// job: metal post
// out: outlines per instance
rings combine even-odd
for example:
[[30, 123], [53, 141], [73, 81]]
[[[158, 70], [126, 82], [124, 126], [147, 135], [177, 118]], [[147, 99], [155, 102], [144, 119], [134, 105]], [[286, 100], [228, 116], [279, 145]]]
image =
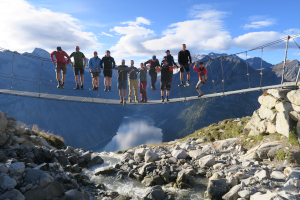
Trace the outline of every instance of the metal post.
[[284, 61], [283, 68], [282, 79], [281, 84], [283, 84], [284, 80], [284, 76], [286, 63], [287, 55], [288, 47], [290, 36], [288, 36], [286, 46], [285, 56]]
[[296, 79], [296, 87], [297, 89], [297, 85], [299, 77], [300, 70], [300, 66], [298, 66], [298, 73]]

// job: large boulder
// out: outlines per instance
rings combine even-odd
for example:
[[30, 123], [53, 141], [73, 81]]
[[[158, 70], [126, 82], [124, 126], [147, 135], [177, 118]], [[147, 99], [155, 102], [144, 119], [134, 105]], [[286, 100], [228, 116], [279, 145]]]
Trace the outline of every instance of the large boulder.
[[46, 172], [44, 173], [40, 176], [39, 183], [39, 185], [42, 187], [46, 186], [52, 182], [54, 181], [54, 179], [51, 175]]
[[8, 122], [8, 120], [6, 118], [4, 113], [0, 110], [0, 132], [4, 132], [7, 126]]
[[290, 118], [295, 121], [298, 122], [300, 119], [300, 114], [298, 112], [294, 111], [290, 111], [289, 114]]
[[13, 189], [13, 190], [7, 192], [1, 195], [0, 194], [0, 199], [7, 200], [25, 200], [25, 198], [22, 193], [18, 190], [17, 189]]
[[116, 170], [115, 168], [111, 166], [106, 166], [108, 167], [103, 167], [96, 170], [95, 175], [106, 174], [112, 174], [117, 172], [117, 168]]
[[149, 189], [146, 193], [145, 197], [146, 199], [155, 200], [164, 200], [165, 198], [165, 193], [162, 188], [163, 187], [156, 185], [158, 186], [155, 186]]
[[88, 167], [92, 167], [98, 165], [100, 165], [104, 163], [104, 161], [100, 156], [96, 156], [93, 158], [92, 159], [88, 164]]
[[205, 199], [206, 198], [213, 199], [221, 199], [223, 195], [225, 195], [229, 190], [230, 189], [225, 179], [222, 179], [218, 180], [210, 180], [208, 184], [207, 189], [204, 194]]
[[12, 163], [9, 167], [10, 174], [22, 174], [25, 170], [25, 166], [23, 162], [15, 162], [17, 163]]
[[88, 200], [90, 199], [88, 194], [84, 191], [82, 191], [82, 192], [77, 189], [72, 189], [68, 191], [65, 194], [64, 198], [61, 200]]
[[7, 141], [12, 137], [11, 135], [3, 131], [0, 131], [0, 146], [5, 145], [6, 145]]
[[261, 106], [258, 111], [259, 115], [261, 119], [268, 119], [266, 120], [274, 121], [276, 117], [276, 113], [273, 113], [273, 111], [266, 107], [262, 105]]
[[278, 99], [282, 99], [286, 97], [287, 93], [291, 91], [290, 89], [270, 89], [266, 91], [268, 92], [267, 93]]
[[144, 148], [140, 148], [136, 150], [135, 151], [134, 156], [134, 160], [144, 159], [145, 154], [147, 151], [148, 150]]
[[6, 176], [0, 176], [0, 189], [5, 190], [10, 190], [14, 189], [14, 188], [17, 184], [17, 182], [13, 179], [11, 177], [4, 175]]
[[291, 103], [299, 106], [300, 104], [300, 90], [293, 90], [289, 92], [288, 92], [286, 97], [288, 101], [292, 102]]
[[159, 155], [155, 153], [150, 150], [149, 150], [145, 153], [145, 157], [144, 158], [146, 163], [153, 162], [155, 162], [159, 157]]
[[256, 126], [261, 120], [261, 119], [257, 111], [254, 111], [250, 121], [249, 120], [250, 124], [253, 124], [251, 125]]
[[206, 153], [201, 150], [197, 149], [199, 150], [195, 150], [189, 151], [189, 156], [195, 159], [199, 159], [207, 155]]
[[208, 156], [205, 156], [200, 159], [199, 158], [199, 163], [200, 167], [210, 167], [214, 165], [215, 163], [215, 156], [211, 155], [206, 155]]
[[276, 126], [271, 122], [267, 121], [266, 123], [265, 121], [266, 129], [266, 133], [268, 133], [272, 134], [276, 132]]
[[56, 181], [55, 181], [44, 187], [41, 187], [34, 189], [26, 191], [24, 195], [26, 200], [31, 200], [48, 199], [54, 199], [62, 197], [64, 194], [65, 190], [62, 184]]
[[231, 188], [229, 192], [225, 194], [222, 198], [224, 200], [237, 200], [239, 196], [238, 193], [240, 191], [241, 187], [240, 185], [235, 185], [235, 186]]
[[287, 137], [288, 139], [289, 135], [289, 134], [292, 128], [292, 121], [290, 117], [288, 112], [279, 112], [278, 114], [277, 112], [276, 125], [276, 131], [281, 134]]
[[71, 165], [68, 158], [66, 156], [62, 155], [58, 156], [56, 158], [59, 163], [64, 167], [68, 166], [66, 165]]
[[26, 174], [25, 179], [25, 180], [27, 183], [31, 183], [36, 181], [39, 180], [42, 174], [45, 173], [44, 171], [36, 169], [29, 169]]
[[228, 138], [230, 139], [220, 140], [213, 143], [213, 147], [220, 150], [226, 149], [230, 146], [236, 144], [238, 142], [238, 138]]
[[277, 103], [275, 107], [275, 109], [279, 112], [289, 112], [293, 110], [293, 107], [291, 103], [290, 102], [282, 101], [284, 102]]
[[178, 159], [185, 159], [187, 156], [187, 152], [184, 150], [173, 150], [172, 152], [172, 156]]
[[258, 99], [258, 102], [262, 105], [270, 109], [274, 108], [276, 104], [277, 99], [270, 95], [262, 96], [264, 95], [260, 96]]

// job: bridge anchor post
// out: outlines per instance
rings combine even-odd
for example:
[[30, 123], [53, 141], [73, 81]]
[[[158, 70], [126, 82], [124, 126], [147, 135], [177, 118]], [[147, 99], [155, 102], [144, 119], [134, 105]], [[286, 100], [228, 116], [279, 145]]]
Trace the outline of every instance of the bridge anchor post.
[[290, 36], [288, 36], [286, 46], [285, 56], [284, 61], [283, 68], [282, 77], [281, 84], [283, 84], [284, 80], [284, 76], [286, 64], [287, 55], [289, 42]]

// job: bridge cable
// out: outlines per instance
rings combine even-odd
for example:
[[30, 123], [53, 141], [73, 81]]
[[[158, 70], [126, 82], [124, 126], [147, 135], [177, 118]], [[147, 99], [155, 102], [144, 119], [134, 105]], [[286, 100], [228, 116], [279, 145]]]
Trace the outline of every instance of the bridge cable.
[[211, 60], [209, 60], [210, 64], [211, 75], [212, 77], [212, 81], [215, 93], [216, 93], [215, 82], [213, 78], [213, 74], [212, 67], [211, 62], [212, 64]]
[[298, 47], [300, 50], [300, 47], [297, 43], [294, 38], [293, 39], [295, 43]]
[[13, 73], [14, 57], [14, 52], [11, 54], [13, 55], [12, 64], [12, 70], [11, 77], [10, 90], [12, 89], [12, 85]]
[[223, 58], [222, 56], [220, 60], [221, 62], [222, 71], [222, 75], [223, 89], [223, 95], [224, 93], [224, 82], [225, 82], [224, 78], [223, 65]]
[[262, 61], [263, 53], [263, 48], [261, 48], [261, 73], [260, 71], [261, 76], [260, 83], [260, 87], [262, 87], [262, 83], [263, 71], [262, 73], [263, 67], [262, 63], [263, 59]]
[[246, 54], [246, 58], [247, 70], [247, 74], [248, 78], [249, 88], [251, 88], [250, 84], [250, 80], [248, 68], [248, 64], [247, 55], [247, 51]]
[[49, 95], [51, 85], [53, 81], [53, 77], [55, 66], [54, 62], [53, 64], [53, 67], [51, 79], [49, 85], [47, 94], [48, 93]]
[[39, 98], [40, 96], [40, 87], [41, 83], [42, 69], [43, 63], [43, 59], [41, 59], [41, 68], [40, 72], [39, 85]]

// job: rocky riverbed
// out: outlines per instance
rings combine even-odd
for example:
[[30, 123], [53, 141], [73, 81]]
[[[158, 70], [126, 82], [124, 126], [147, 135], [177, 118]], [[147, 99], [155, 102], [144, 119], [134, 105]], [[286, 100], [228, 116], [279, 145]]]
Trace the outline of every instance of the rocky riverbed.
[[[289, 130], [298, 123], [287, 123], [291, 126], [283, 126], [280, 120], [262, 119], [263, 114], [261, 109], [259, 113], [255, 112], [251, 118], [225, 120], [205, 128], [186, 138], [156, 145], [142, 145], [127, 150], [112, 153], [87, 151], [83, 149], [75, 149], [69, 146], [61, 149], [57, 149], [49, 144], [46, 140], [35, 132], [22, 126], [22, 123], [0, 111], [0, 199], [19, 200], [42, 200], [46, 199], [65, 200], [73, 199], [78, 200], [98, 199], [108, 200], [112, 199], [121, 200], [133, 199], [140, 200], [204, 199], [245, 200], [287, 200], [299, 199], [300, 179], [300, 168], [296, 162], [292, 163], [288, 158], [287, 154], [292, 148], [295, 152], [299, 152], [299, 143], [292, 145], [286, 136], [277, 133], [261, 136], [265, 132], [254, 132], [261, 130], [266, 132], [268, 128], [259, 129], [262, 124], [271, 123], [281, 131], [285, 128]], [[280, 111], [287, 118], [291, 113], [291, 109]], [[279, 98], [275, 101], [271, 99], [275, 107], [283, 101]], [[264, 100], [259, 100], [266, 106], [267, 96]], [[282, 96], [291, 98], [286, 91]], [[272, 111], [273, 115], [277, 115], [278, 109]]]

